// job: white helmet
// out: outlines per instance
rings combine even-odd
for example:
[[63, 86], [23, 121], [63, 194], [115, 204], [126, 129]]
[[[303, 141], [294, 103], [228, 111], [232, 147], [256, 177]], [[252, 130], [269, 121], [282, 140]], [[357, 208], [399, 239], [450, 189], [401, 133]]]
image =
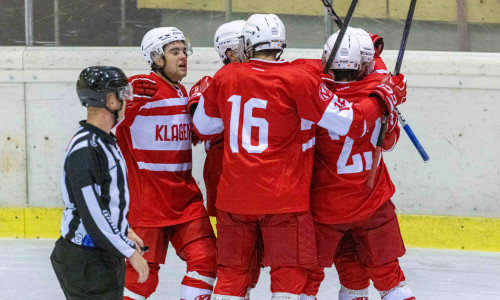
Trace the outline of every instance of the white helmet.
[[[357, 36], [356, 32], [353, 28], [349, 27], [344, 36], [341, 42], [332, 64], [331, 69], [335, 70], [342, 69], [355, 70], [359, 70], [361, 63], [361, 52], [360, 43]], [[339, 34], [339, 30], [337, 32], [330, 36], [324, 46], [323, 56], [322, 58], [324, 65], [328, 59], [336, 41]]]
[[159, 56], [164, 56], [164, 52], [163, 49], [164, 45], [168, 44], [175, 41], [183, 41], [186, 43], [187, 51], [187, 55], [192, 54], [192, 50], [191, 46], [184, 36], [184, 34], [178, 29], [174, 27], [161, 27], [152, 29], [145, 34], [141, 43], [141, 49], [143, 56], [150, 66], [154, 61], [154, 57], [158, 55]]
[[374, 46], [373, 42], [369, 34], [364, 30], [360, 28], [352, 28], [356, 31], [356, 35], [360, 43], [361, 58], [361, 62], [362, 66], [367, 65], [369, 65], [372, 61], [375, 53]]
[[243, 49], [243, 54], [247, 55], [251, 50], [258, 51], [271, 49], [282, 50], [286, 47], [286, 35], [285, 26], [278, 16], [271, 14], [253, 14], [246, 22], [243, 28], [242, 35], [242, 40], [240, 40], [239, 51], [240, 53]]
[[236, 20], [226, 23], [222, 24], [216, 31], [214, 38], [214, 47], [223, 62], [227, 60], [226, 52], [228, 49], [231, 50], [236, 51], [239, 43], [239, 38], [242, 34], [242, 29], [246, 22], [243, 20]]

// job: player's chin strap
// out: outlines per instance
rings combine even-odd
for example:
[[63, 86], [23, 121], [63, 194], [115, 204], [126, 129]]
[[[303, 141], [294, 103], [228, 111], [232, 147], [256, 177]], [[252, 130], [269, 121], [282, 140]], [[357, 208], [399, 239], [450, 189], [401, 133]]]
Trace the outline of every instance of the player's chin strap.
[[170, 82], [175, 85], [176, 84], [180, 83], [181, 80], [175, 81], [171, 80], [166, 74], [163, 68], [164, 67], [160, 68], [159, 72]]
[[166, 78], [169, 82], [175, 85], [179, 83], [180, 83], [181, 79], [177, 81], [174, 81], [169, 78], [166, 74], [164, 70], [164, 68], [166, 64], [166, 59], [164, 55], [162, 57], [164, 62], [164, 66], [163, 66], [160, 68], [159, 69], [160, 74]]

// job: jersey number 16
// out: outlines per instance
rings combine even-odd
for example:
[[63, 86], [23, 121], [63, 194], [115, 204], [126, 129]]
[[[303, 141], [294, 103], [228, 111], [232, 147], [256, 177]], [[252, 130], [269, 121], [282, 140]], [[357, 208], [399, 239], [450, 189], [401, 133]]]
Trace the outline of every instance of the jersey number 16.
[[[250, 98], [243, 106], [242, 139], [242, 147], [249, 153], [261, 153], [268, 148], [268, 139], [269, 123], [264, 118], [254, 117], [253, 112], [254, 108], [266, 109], [267, 101], [265, 100], [254, 98]], [[232, 95], [227, 101], [232, 103], [230, 123], [230, 136], [229, 140], [230, 148], [233, 153], [238, 153], [239, 151], [238, 139], [241, 107], [241, 96], [237, 95]], [[251, 138], [252, 127], [258, 127], [258, 145], [252, 145]]]

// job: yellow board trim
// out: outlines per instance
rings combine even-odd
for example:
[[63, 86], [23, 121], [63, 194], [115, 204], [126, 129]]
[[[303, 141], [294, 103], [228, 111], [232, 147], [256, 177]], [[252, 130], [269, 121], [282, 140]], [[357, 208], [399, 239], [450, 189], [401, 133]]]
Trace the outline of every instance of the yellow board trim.
[[[445, 216], [399, 215], [399, 222], [404, 241], [407, 247], [427, 248], [461, 250], [471, 250], [500, 252], [500, 218], [488, 218]], [[60, 223], [63, 212], [63, 208], [0, 208], [0, 238], [46, 238], [55, 239], [60, 236]], [[211, 222], [215, 232], [216, 219], [211, 217]]]

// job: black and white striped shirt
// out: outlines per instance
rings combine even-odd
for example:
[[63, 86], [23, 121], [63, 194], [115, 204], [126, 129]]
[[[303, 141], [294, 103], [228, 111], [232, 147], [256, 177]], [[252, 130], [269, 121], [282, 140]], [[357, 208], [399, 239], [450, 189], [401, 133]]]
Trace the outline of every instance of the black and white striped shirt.
[[109, 134], [85, 121], [81, 121], [79, 130], [72, 139], [66, 151], [65, 159], [63, 164], [61, 188], [65, 209], [61, 224], [61, 235], [75, 244], [90, 247], [97, 247], [121, 256], [130, 257], [135, 249], [134, 243], [127, 238], [128, 226], [129, 193], [127, 179], [127, 171], [124, 159], [113, 134]]

